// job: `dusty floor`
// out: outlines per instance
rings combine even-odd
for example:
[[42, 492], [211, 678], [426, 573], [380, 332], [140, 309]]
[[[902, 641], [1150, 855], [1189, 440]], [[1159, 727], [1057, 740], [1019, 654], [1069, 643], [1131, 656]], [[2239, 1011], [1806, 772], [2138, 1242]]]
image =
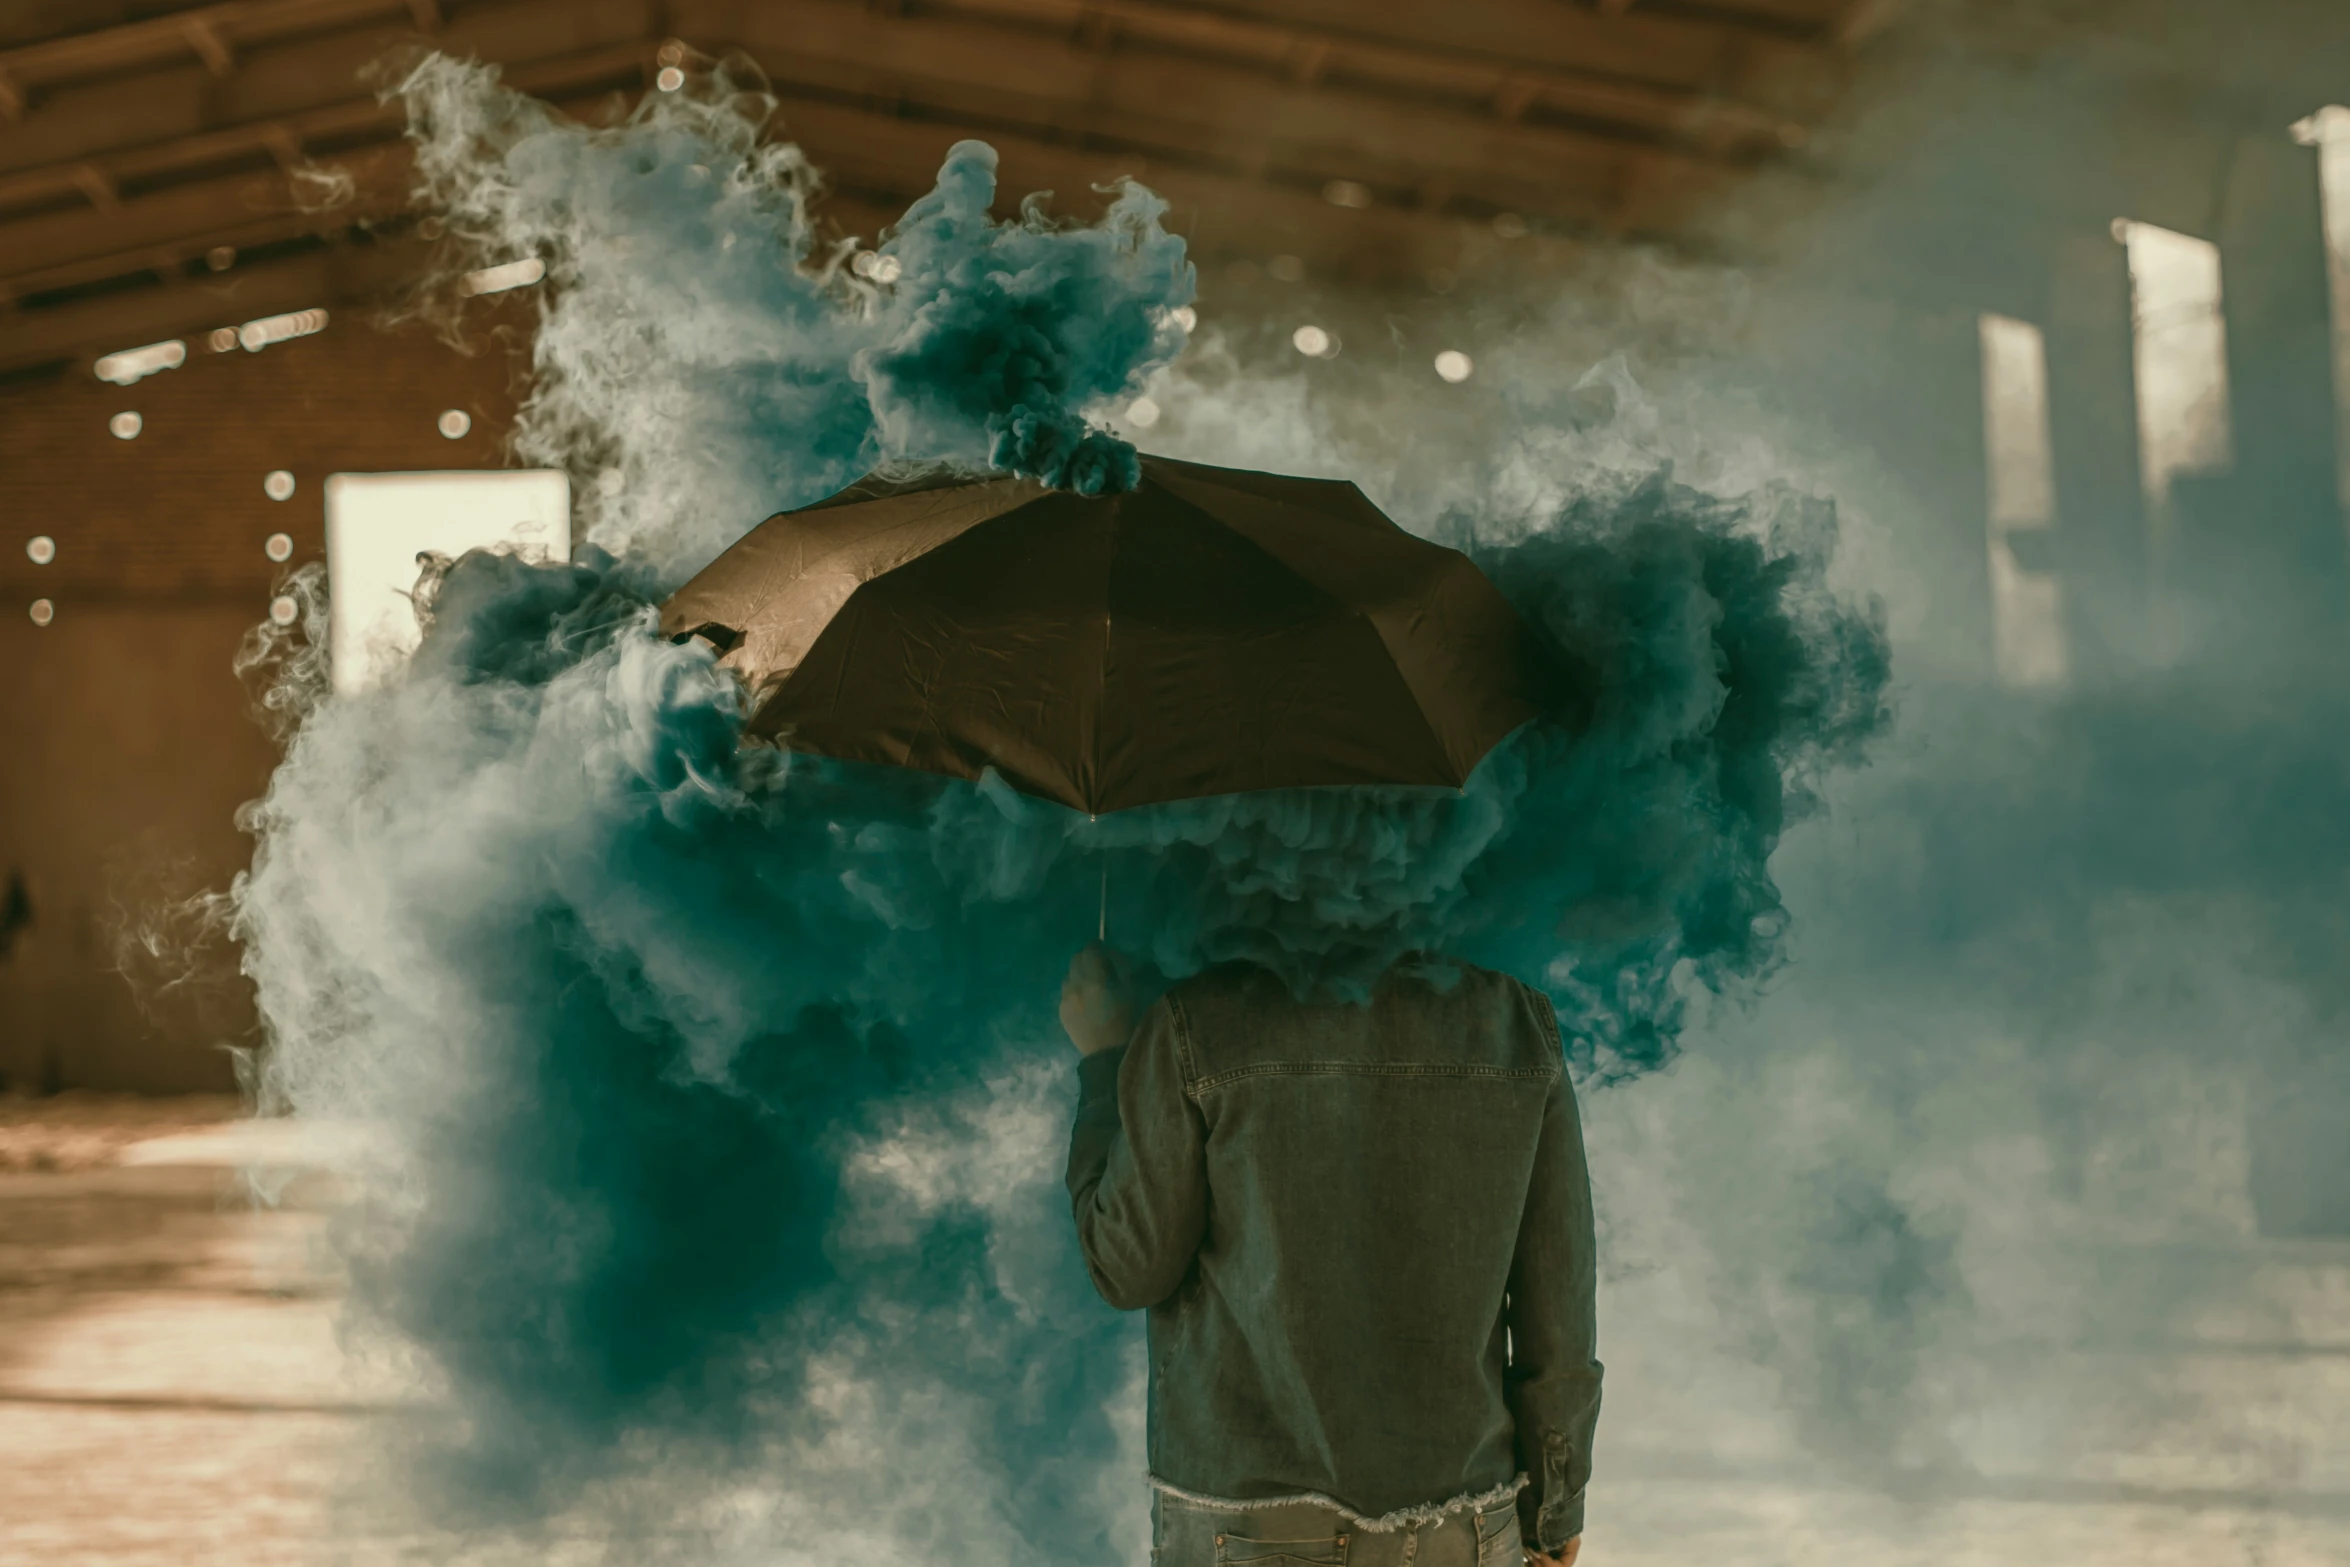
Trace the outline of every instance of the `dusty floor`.
[[[299, 1157], [290, 1126], [232, 1124], [226, 1102], [0, 1104], [0, 1567], [152, 1564], [185, 1567], [440, 1560], [443, 1550], [358, 1529], [334, 1500], [365, 1453], [368, 1423], [397, 1417], [400, 1389], [348, 1367], [335, 1337], [336, 1296], [323, 1245], [324, 1185], [295, 1181], [279, 1209], [259, 1211], [241, 1195], [240, 1164]], [[2350, 1562], [2350, 1247], [2302, 1247], [2274, 1259], [2281, 1276], [2317, 1306], [2297, 1340], [2219, 1356], [2182, 1351], [2142, 1374], [2217, 1380], [2244, 1424], [2322, 1435], [2302, 1483], [2283, 1489], [2167, 1466], [2159, 1451], [2115, 1452], [2106, 1482], [1994, 1480], [1920, 1508], [1713, 1456], [1689, 1441], [1642, 1441], [1635, 1388], [1611, 1396], [1617, 1439], [1584, 1560], [1598, 1567], [1668, 1563], [2163, 1564], [2293, 1566]]]

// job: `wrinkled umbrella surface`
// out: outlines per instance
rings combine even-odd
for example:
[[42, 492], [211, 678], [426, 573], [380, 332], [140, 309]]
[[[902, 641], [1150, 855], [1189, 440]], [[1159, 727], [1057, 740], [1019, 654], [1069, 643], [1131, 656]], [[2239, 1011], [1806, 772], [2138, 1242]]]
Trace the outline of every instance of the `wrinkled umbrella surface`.
[[709, 639], [752, 688], [750, 732], [799, 751], [973, 778], [992, 766], [1015, 788], [1093, 814], [1179, 798], [1293, 786], [1383, 784], [1459, 786], [1493, 745], [1536, 712], [1535, 658], [1522, 623], [1498, 590], [1464, 555], [1404, 532], [1348, 482], [1285, 477], [1145, 457], [1137, 491], [1087, 498], [1004, 476], [870, 477], [813, 506], [772, 517], [715, 560], [663, 605], [664, 632]]

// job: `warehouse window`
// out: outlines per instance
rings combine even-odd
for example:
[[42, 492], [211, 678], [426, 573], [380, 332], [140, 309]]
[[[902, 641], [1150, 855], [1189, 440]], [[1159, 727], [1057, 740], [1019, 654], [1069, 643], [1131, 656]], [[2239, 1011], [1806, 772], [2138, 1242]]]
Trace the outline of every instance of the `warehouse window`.
[[1987, 313], [1979, 320], [1988, 490], [1987, 541], [1995, 665], [2001, 681], [2019, 687], [2061, 682], [2067, 673], [2060, 582], [2055, 570], [2055, 503], [2045, 347], [2041, 330], [2029, 322]]
[[2176, 532], [2174, 485], [2181, 476], [2222, 472], [2233, 463], [2233, 447], [2219, 250], [2214, 243], [2147, 224], [2123, 220], [2114, 225], [2116, 236], [2126, 245], [2132, 294], [2134, 368], [2142, 479], [2149, 506], [2152, 563], [2159, 576], [2169, 561]]
[[544, 558], [567, 558], [570, 547], [568, 479], [560, 470], [332, 474], [325, 489], [330, 605], [330, 656], [335, 688], [343, 692], [359, 691], [378, 682], [414, 648], [420, 636], [410, 596], [418, 579], [420, 554], [455, 555], [477, 548], [507, 547]]
[[2334, 382], [2337, 414], [2336, 450], [2340, 493], [2344, 508], [2350, 508], [2350, 108], [2330, 105], [2293, 128], [2299, 140], [2318, 149], [2323, 216], [2332, 306]]

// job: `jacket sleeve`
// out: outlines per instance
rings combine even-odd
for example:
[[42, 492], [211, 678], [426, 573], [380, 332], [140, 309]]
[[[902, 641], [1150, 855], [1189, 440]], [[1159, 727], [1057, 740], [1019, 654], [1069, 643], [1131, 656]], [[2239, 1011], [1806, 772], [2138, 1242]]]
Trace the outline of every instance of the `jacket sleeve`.
[[[1516, 1428], [1519, 1460], [1531, 1483], [1520, 1495], [1522, 1533], [1530, 1546], [1548, 1555], [1581, 1532], [1603, 1373], [1596, 1350], [1596, 1239], [1586, 1159], [1574, 1094], [1563, 1071], [1548, 1091], [1529, 1191], [1510, 1277], [1507, 1306], [1512, 1358], [1504, 1386]], [[1556, 1036], [1547, 1001], [1538, 1001], [1544, 1024]]]
[[1079, 1064], [1080, 1096], [1067, 1173], [1080, 1243], [1092, 1280], [1105, 1300], [1122, 1311], [1154, 1305], [1173, 1293], [1188, 1272], [1205, 1232], [1207, 1197], [1204, 1169], [1205, 1124], [1185, 1089], [1185, 1070], [1176, 1021], [1168, 1001], [1154, 1005], [1128, 1045], [1086, 1057]]

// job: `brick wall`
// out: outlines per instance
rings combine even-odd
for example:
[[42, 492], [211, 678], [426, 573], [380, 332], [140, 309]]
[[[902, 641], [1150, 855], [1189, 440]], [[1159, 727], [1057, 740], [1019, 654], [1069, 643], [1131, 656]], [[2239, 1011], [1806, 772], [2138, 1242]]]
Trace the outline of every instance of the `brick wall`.
[[[500, 467], [522, 364], [512, 351], [527, 301], [480, 312], [475, 351], [461, 353], [413, 326], [387, 332], [356, 316], [335, 316], [323, 332], [251, 353], [190, 341], [188, 363], [125, 388], [98, 381], [85, 362], [66, 375], [0, 385], [0, 912], [11, 876], [22, 883], [31, 917], [0, 958], [0, 1088], [95, 1087], [165, 1091], [227, 1087], [234, 1075], [224, 1044], [250, 1043], [252, 1011], [229, 948], [189, 920], [156, 918], [189, 893], [225, 886], [250, 852], [232, 814], [262, 790], [275, 756], [230, 661], [286, 571], [323, 555], [323, 481], [330, 472]], [[468, 435], [446, 440], [436, 421], [450, 407], [471, 415]], [[289, 500], [269, 500], [263, 479], [281, 468], [297, 480]], [[130, 410], [143, 420], [135, 440], [110, 435], [109, 418]], [[290, 562], [269, 561], [264, 541], [282, 531], [295, 541]], [[55, 560], [36, 565], [25, 546], [37, 534], [55, 540]], [[49, 599], [55, 618], [42, 627], [27, 612], [35, 599]]]

